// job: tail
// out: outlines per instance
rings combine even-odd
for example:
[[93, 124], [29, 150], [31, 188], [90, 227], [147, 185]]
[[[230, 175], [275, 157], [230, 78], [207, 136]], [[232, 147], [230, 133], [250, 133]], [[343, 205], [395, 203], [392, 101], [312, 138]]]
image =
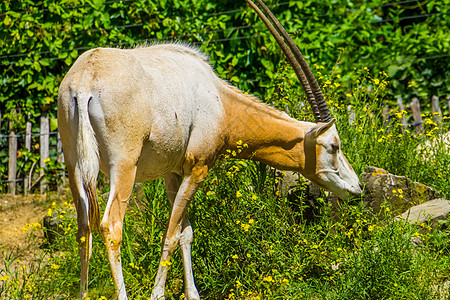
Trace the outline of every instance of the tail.
[[76, 167], [80, 173], [82, 183], [87, 199], [86, 207], [88, 211], [89, 226], [92, 233], [93, 228], [99, 230], [100, 222], [100, 216], [96, 190], [96, 185], [99, 168], [99, 153], [97, 141], [95, 137], [95, 133], [90, 122], [88, 108], [91, 97], [87, 99], [78, 99], [77, 104], [79, 120], [78, 125], [78, 133], [76, 143], [77, 158]]

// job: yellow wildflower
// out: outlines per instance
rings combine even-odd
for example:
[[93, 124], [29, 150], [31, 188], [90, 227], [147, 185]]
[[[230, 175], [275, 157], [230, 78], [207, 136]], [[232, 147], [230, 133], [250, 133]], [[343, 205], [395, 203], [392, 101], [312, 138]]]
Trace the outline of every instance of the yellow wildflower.
[[160, 262], [161, 266], [165, 267], [168, 266], [172, 265], [172, 263], [168, 260], [165, 259]]
[[242, 283], [238, 280], [236, 280], [236, 288], [240, 288], [242, 285]]
[[250, 225], [248, 224], [241, 224], [241, 228], [242, 227], [244, 231], [249, 231]]

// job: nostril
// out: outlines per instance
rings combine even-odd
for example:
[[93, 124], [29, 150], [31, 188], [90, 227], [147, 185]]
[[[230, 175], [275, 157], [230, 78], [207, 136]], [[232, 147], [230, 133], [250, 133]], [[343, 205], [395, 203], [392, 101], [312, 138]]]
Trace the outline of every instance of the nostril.
[[360, 183], [358, 184], [360, 189], [361, 189], [362, 191], [364, 186]]

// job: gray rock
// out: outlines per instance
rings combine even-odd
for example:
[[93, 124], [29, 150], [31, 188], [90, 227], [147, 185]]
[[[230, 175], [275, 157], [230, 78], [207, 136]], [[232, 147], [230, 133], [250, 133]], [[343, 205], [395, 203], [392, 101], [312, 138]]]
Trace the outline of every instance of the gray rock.
[[47, 248], [56, 244], [57, 240], [64, 236], [64, 231], [62, 227], [61, 227], [65, 219], [69, 218], [74, 219], [76, 218], [76, 213], [74, 209], [70, 211], [64, 210], [64, 219], [60, 218], [61, 212], [63, 210], [57, 209], [58, 210], [53, 210], [51, 216], [46, 215], [43, 219], [43, 228], [45, 241], [42, 247]]
[[420, 183], [411, 181], [411, 180], [404, 176], [393, 175], [383, 169], [375, 167], [367, 167], [362, 174], [362, 182], [365, 187], [365, 195], [364, 202], [367, 207], [371, 207], [375, 213], [379, 213], [381, 204], [386, 200], [387, 200], [391, 207], [390, 208], [399, 213], [406, 211], [408, 208], [431, 200], [437, 198], [437, 194], [432, 188]]
[[412, 207], [402, 214], [397, 217], [399, 219], [403, 219], [407, 220], [412, 223], [420, 223], [418, 224], [426, 223], [433, 227], [434, 226], [438, 226], [440, 220], [447, 220], [450, 215], [450, 201], [443, 199], [435, 199], [413, 207]]

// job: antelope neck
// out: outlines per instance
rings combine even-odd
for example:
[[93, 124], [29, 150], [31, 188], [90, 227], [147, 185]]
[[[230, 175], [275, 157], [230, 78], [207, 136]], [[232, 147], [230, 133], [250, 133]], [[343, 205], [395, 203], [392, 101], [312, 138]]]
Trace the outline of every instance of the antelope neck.
[[263, 162], [278, 169], [300, 171], [304, 169], [305, 165], [305, 156], [303, 144], [305, 133], [316, 124], [315, 123], [303, 122], [294, 119], [285, 114], [270, 107], [259, 101], [255, 97], [243, 94], [233, 89], [228, 89], [223, 94], [221, 98], [223, 102], [225, 110], [224, 129], [224, 146], [221, 152], [225, 154], [230, 150], [228, 153], [237, 158], [250, 159]]

